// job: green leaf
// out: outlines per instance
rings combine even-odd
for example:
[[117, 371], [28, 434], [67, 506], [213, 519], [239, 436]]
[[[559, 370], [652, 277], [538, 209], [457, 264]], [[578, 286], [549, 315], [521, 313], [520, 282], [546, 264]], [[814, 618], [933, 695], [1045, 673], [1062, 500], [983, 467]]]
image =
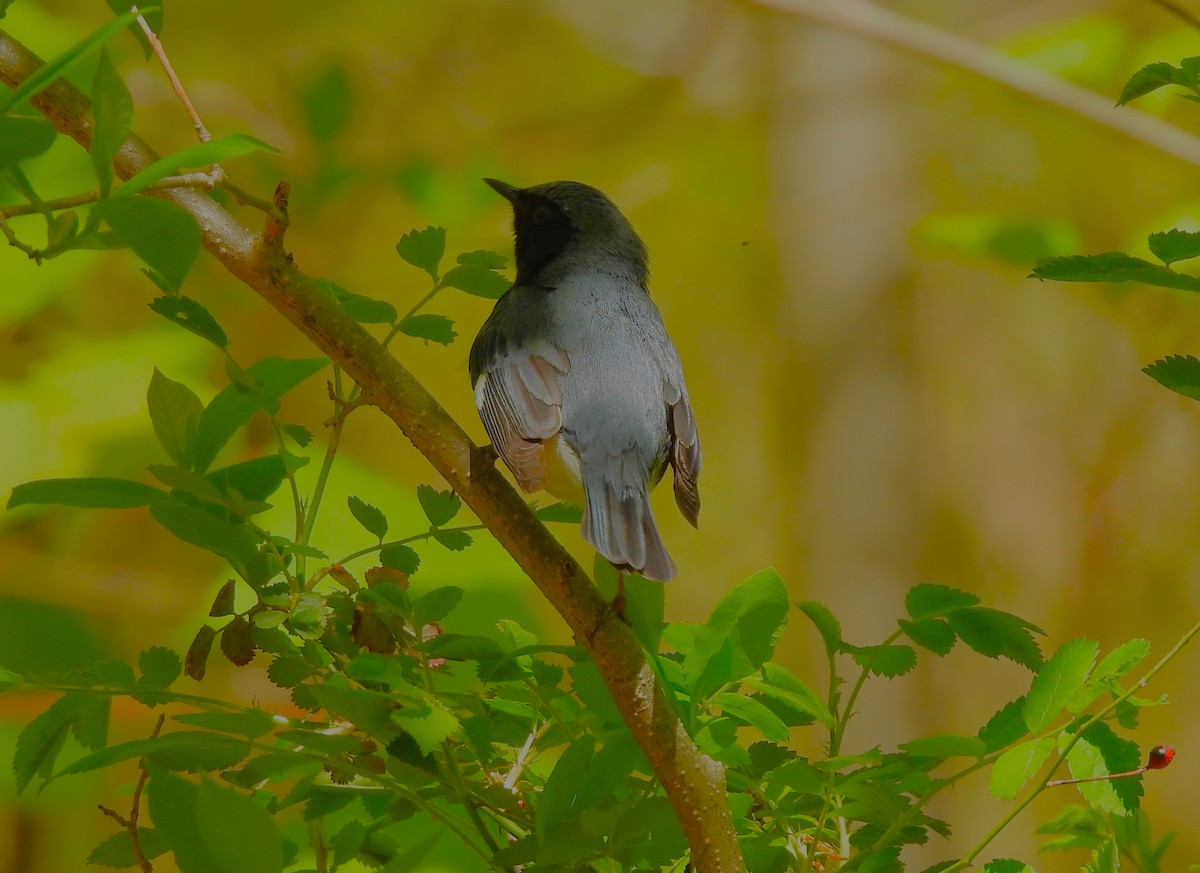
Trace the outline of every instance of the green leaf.
[[1040, 769], [1055, 748], [1055, 741], [1053, 737], [1044, 737], [1027, 741], [1008, 750], [997, 759], [990, 776], [989, 789], [992, 795], [1003, 800], [1012, 800], [1020, 790]]
[[1191, 399], [1200, 400], [1200, 360], [1192, 356], [1171, 355], [1145, 367], [1142, 371], [1165, 387]]
[[433, 537], [439, 544], [452, 551], [462, 551], [471, 545], [473, 540], [469, 533], [464, 531], [452, 530], [438, 530], [434, 532]]
[[191, 463], [189, 445], [194, 436], [203, 412], [203, 404], [194, 392], [187, 386], [166, 377], [156, 366], [147, 393], [147, 405], [156, 437], [173, 462], [182, 467], [189, 467]]
[[768, 662], [762, 665], [762, 678], [748, 680], [756, 690], [820, 721], [824, 724], [832, 727], [836, 720], [823, 700], [795, 674], [778, 664]]
[[439, 491], [428, 485], [423, 484], [418, 486], [417, 491], [418, 500], [426, 516], [433, 527], [441, 527], [453, 519], [461, 508], [461, 498], [451, 490]]
[[[117, 868], [132, 868], [137, 866], [138, 861], [129, 832], [122, 830], [111, 835], [94, 848], [87, 860], [87, 864]], [[154, 828], [138, 827], [138, 844], [142, 857], [148, 860], [152, 860], [168, 851], [169, 847], [158, 832]]]
[[43, 118], [0, 115], [0, 173], [15, 164], [41, 154], [48, 150], [56, 139], [57, 132], [52, 123]]
[[464, 589], [453, 586], [441, 586], [413, 599], [412, 608], [416, 626], [420, 627], [440, 620], [450, 613], [463, 597]]
[[167, 497], [166, 492], [136, 481], [103, 477], [86, 478], [37, 480], [19, 485], [14, 488], [7, 505], [9, 509], [28, 504], [50, 504], [89, 508], [129, 508], [145, 506], [158, 499]]
[[1009, 613], [986, 607], [969, 607], [950, 613], [948, 617], [949, 624], [961, 640], [974, 650], [988, 657], [1005, 657], [1032, 670], [1037, 670], [1042, 662], [1042, 656], [1032, 632], [1043, 633], [1040, 628]]
[[1147, 639], [1136, 638], [1119, 645], [1101, 659], [1093, 674], [1093, 680], [1114, 679], [1123, 677], [1133, 667], [1149, 655], [1151, 648], [1151, 643]]
[[312, 442], [313, 438], [312, 432], [303, 426], [295, 424], [284, 424], [280, 426], [281, 431], [291, 439], [301, 448], [305, 448]]
[[979, 596], [940, 584], [922, 583], [915, 586], [906, 594], [905, 607], [913, 621], [941, 617], [960, 609], [977, 605], [980, 601]]
[[1098, 656], [1098, 644], [1094, 641], [1081, 638], [1065, 643], [1041, 667], [1033, 679], [1030, 690], [1026, 697], [1024, 712], [1025, 721], [1031, 732], [1039, 733], [1048, 728], [1066, 707], [1068, 702], [1085, 682]]
[[984, 741], [978, 738], [951, 734], [938, 734], [917, 739], [901, 744], [900, 748], [908, 754], [915, 757], [927, 757], [943, 759], [953, 757], [982, 757], [989, 751]]
[[155, 312], [218, 347], [224, 349], [228, 344], [228, 337], [205, 307], [189, 297], [172, 295], [157, 297], [149, 306]]
[[576, 805], [578, 774], [586, 771], [594, 755], [594, 739], [588, 734], [573, 741], [560, 755], [543, 788], [536, 810], [536, 825], [539, 836], [543, 838], [555, 824], [565, 821], [572, 817]]
[[410, 576], [416, 573], [419, 568], [421, 562], [419, 554], [409, 546], [402, 544], [391, 544], [382, 548], [379, 553], [380, 563], [385, 567], [402, 572]]
[[179, 677], [182, 671], [182, 663], [178, 654], [169, 648], [155, 646], [143, 651], [139, 657], [139, 666], [142, 676], [139, 684], [145, 684], [161, 689], [166, 689]]
[[540, 520], [546, 523], [554, 523], [577, 524], [581, 523], [583, 512], [582, 507], [576, 504], [560, 502], [544, 507], [537, 508], [534, 513]]
[[17, 673], [1, 668], [0, 669], [0, 693], [6, 691], [22, 682], [22, 677]]
[[450, 269], [441, 280], [441, 285], [456, 288], [474, 296], [490, 299], [497, 299], [509, 290], [513, 285], [513, 281], [491, 269], [475, 266], [458, 265]]
[[1200, 232], [1191, 232], [1178, 229], [1172, 229], [1168, 231], [1149, 234], [1148, 244], [1152, 253], [1166, 264], [1200, 257]]
[[1022, 696], [1008, 703], [993, 715], [978, 733], [978, 737], [985, 743], [989, 752], [996, 751], [1009, 745], [1024, 737], [1029, 732], [1024, 717], [1025, 698]]
[[179, 722], [211, 731], [232, 734], [249, 739], [255, 739], [268, 733], [276, 726], [275, 717], [267, 711], [256, 709], [242, 712], [208, 712], [190, 713], [174, 716]]
[[461, 729], [459, 721], [453, 714], [433, 704], [423, 713], [411, 708], [403, 709], [393, 715], [393, 721], [402, 727], [408, 734], [414, 738], [423, 754], [430, 754], [439, 748], [442, 743]]
[[389, 526], [386, 517], [379, 509], [355, 496], [349, 496], [347, 500], [350, 511], [356, 520], [369, 532], [381, 540], [387, 533]]
[[[143, 18], [154, 34], [161, 36], [163, 32], [163, 11], [160, 7], [147, 11], [142, 9]], [[128, 24], [128, 30], [137, 40], [142, 47], [148, 61], [153, 55], [153, 48], [148, 38], [141, 28], [139, 23]], [[105, 0], [108, 6], [114, 14], [120, 14], [129, 10], [131, 4], [121, 0]]]
[[[125, 12], [70, 48], [36, 69], [15, 89], [10, 92], [0, 93], [0, 115], [7, 114], [10, 110], [33, 97], [61, 75], [65, 69], [91, 51], [101, 46], [127, 25], [136, 20], [137, 13]], [[159, 7], [146, 7], [152, 11]]]
[[1179, 69], [1168, 63], [1162, 62], [1153, 63], [1144, 67], [1132, 76], [1125, 85], [1116, 105], [1124, 105], [1134, 99], [1169, 85], [1181, 85], [1187, 87], [1194, 87], [1200, 84], [1194, 72], [1188, 73], [1186, 61]]
[[21, 794], [38, 772], [48, 777], [53, 769], [56, 758], [77, 716], [87, 699], [84, 694], [70, 693], [64, 695], [22, 729], [18, 737], [12, 763], [17, 794]]
[[916, 644], [940, 656], [944, 656], [952, 650], [957, 638], [954, 632], [946, 621], [940, 618], [928, 618], [913, 622], [901, 619], [898, 623], [901, 629]]
[[1191, 291], [1200, 291], [1200, 279], [1190, 275], [1177, 273], [1164, 266], [1155, 264], [1117, 251], [1088, 256], [1078, 255], [1048, 258], [1037, 261], [1030, 278], [1080, 282], [1115, 282], [1134, 281], [1149, 285]]
[[[223, 447], [238, 429], [247, 423], [261, 407], [240, 385], [232, 384], [221, 391], [205, 408], [197, 431], [194, 455], [194, 467], [199, 473], [207, 470]], [[302, 382], [324, 368], [329, 363], [327, 358], [301, 359], [286, 359], [275, 357], [267, 357], [246, 368], [246, 372], [254, 381], [260, 393], [277, 401]]]
[[724, 693], [713, 696], [710, 702], [719, 707], [726, 716], [730, 716], [759, 730], [766, 739], [778, 742], [786, 742], [790, 735], [787, 725], [773, 712], [758, 700], [734, 693]]
[[743, 677], [760, 668], [771, 656], [785, 626], [790, 608], [786, 588], [775, 570], [769, 568], [747, 578], [722, 599], [697, 635], [694, 646], [685, 656], [683, 666], [689, 689], [694, 696], [703, 696], [724, 682]]
[[457, 335], [454, 329], [454, 322], [446, 316], [434, 314], [419, 314], [406, 317], [400, 324], [401, 332], [409, 336], [436, 342], [445, 345], [451, 344]]
[[882, 645], [874, 646], [855, 647], [850, 650], [852, 659], [871, 674], [892, 678], [905, 674], [915, 667], [918, 659], [915, 650], [906, 645]]
[[445, 228], [431, 226], [419, 231], [415, 230], [405, 234], [396, 245], [396, 249], [401, 258], [408, 263], [425, 271], [437, 282], [438, 269], [445, 250], [446, 232]]
[[164, 178], [178, 174], [184, 169], [203, 167], [222, 162], [253, 152], [262, 151], [279, 154], [279, 149], [246, 134], [232, 134], [192, 145], [156, 161], [126, 181], [113, 196], [117, 198], [129, 198]]
[[251, 574], [248, 569], [258, 554], [259, 537], [257, 533], [246, 525], [231, 525], [224, 523], [205, 511], [170, 500], [161, 500], [151, 505], [150, 514], [160, 524], [179, 539], [212, 552], [228, 560], [241, 577], [249, 582]]
[[343, 290], [337, 297], [339, 303], [344, 312], [357, 322], [365, 324], [394, 324], [399, 317], [396, 308], [390, 303]]
[[816, 601], [805, 601], [796, 605], [811, 620], [820, 633], [825, 646], [826, 653], [831, 657], [841, 651], [843, 644], [841, 627], [839, 621], [829, 608], [823, 604]]
[[176, 203], [156, 198], [131, 198], [118, 196], [125, 190], [123, 186], [114, 196], [95, 205], [95, 214], [104, 220], [128, 247], [163, 278], [172, 291], [181, 287], [200, 251], [200, 228], [193, 216]]
[[179, 467], [167, 465], [149, 465], [147, 469], [158, 480], [172, 489], [189, 494], [201, 500], [219, 503], [222, 499], [221, 492], [210, 482], [203, 477], [189, 470]]
[[315, 668], [300, 657], [288, 655], [283, 655], [274, 659], [267, 670], [268, 679], [274, 684], [282, 688], [294, 688], [315, 674]]
[[131, 133], [134, 116], [132, 97], [105, 49], [101, 49], [92, 87], [92, 111], [94, 122], [90, 152], [102, 199], [109, 195], [114, 177], [113, 159]]
[[1120, 850], [1115, 837], [1109, 836], [1094, 850], [1087, 864], [1082, 868], [1081, 873], [1121, 873]]
[[[1137, 743], [1119, 737], [1108, 724], [1099, 721], [1086, 730], [1067, 754], [1067, 764], [1073, 778], [1087, 779], [1135, 770], [1141, 763]], [[1142, 780], [1137, 777], [1081, 783], [1076, 786], [1089, 805], [1102, 812], [1126, 815], [1138, 809], [1143, 791]]]
[[[986, 864], [984, 868], [984, 873], [1037, 873], [1029, 865], [1021, 861], [1013, 859], [994, 859]], [[927, 871], [927, 873], [935, 873], [939, 868], [934, 867], [932, 871]]]
[[501, 269], [507, 266], [508, 262], [507, 256], [491, 250], [477, 250], [460, 254], [456, 259], [457, 263], [464, 266], [479, 267], [487, 269]]
[[213, 470], [205, 475], [205, 479], [227, 496], [234, 491], [247, 501], [265, 501], [277, 491], [287, 475], [287, 464], [282, 456], [273, 454]]

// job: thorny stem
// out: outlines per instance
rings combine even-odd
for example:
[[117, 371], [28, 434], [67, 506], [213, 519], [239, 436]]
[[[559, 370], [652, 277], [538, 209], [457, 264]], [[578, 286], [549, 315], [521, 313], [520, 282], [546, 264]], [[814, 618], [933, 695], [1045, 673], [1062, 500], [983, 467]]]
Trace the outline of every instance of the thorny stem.
[[[148, 778], [149, 772], [143, 760], [140, 766], [141, 771], [132, 798], [129, 816], [125, 817], [113, 810], [102, 805], [98, 807], [104, 814], [120, 823], [130, 836], [134, 856], [142, 873], [153, 873], [153, 866], [141, 846], [138, 826], [140, 817], [141, 801]], [[160, 714], [149, 738], [154, 739], [158, 737], [164, 724], [165, 715]]]

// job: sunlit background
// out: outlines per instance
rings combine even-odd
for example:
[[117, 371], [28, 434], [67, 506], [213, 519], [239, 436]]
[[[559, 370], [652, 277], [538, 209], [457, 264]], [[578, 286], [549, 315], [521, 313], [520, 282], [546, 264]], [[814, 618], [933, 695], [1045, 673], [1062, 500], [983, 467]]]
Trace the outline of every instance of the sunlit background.
[[[745, 1], [586, 0], [323, 3], [319, 2], [167, 2], [164, 44], [211, 131], [252, 133], [283, 152], [227, 165], [239, 185], [267, 196], [280, 178], [293, 183], [290, 247], [302, 269], [406, 309], [427, 291], [428, 278], [397, 258], [393, 245], [411, 227], [446, 226], [450, 253], [510, 246], [507, 205], [479, 180], [490, 175], [519, 185], [574, 178], [608, 191], [644, 237], [652, 254], [652, 290], [682, 357], [704, 446], [702, 529], [686, 526], [665, 490], [656, 497], [659, 522], [681, 572], [666, 594], [669, 620], [701, 621], [724, 591], [758, 568], [776, 566], [795, 600], [821, 599], [839, 614], [848, 639], [866, 645], [888, 635], [910, 585], [926, 580], [965, 588], [1044, 627], [1046, 651], [1080, 635], [1111, 645], [1143, 635], [1160, 655], [1196, 620], [1200, 542], [1200, 406], [1159, 387], [1139, 369], [1159, 357], [1200, 348], [1200, 302], [1182, 291], [1041, 283], [1025, 278], [1037, 256], [1122, 249], [1141, 255], [1148, 231], [1198, 226], [1200, 172], [1157, 147], [1155, 127], [1139, 142], [1104, 126], [1146, 111], [1194, 132], [1200, 109], [1163, 91], [1120, 110], [1112, 106], [1126, 78], [1146, 63], [1200, 54], [1200, 33], [1151, 0], [893, 0], [886, 8], [974, 46], [1000, 70], [1037, 70], [1056, 86], [1057, 106], [859, 33], [815, 23], [799, 2], [791, 15]], [[144, 406], [153, 366], [209, 398], [227, 382], [219, 356], [145, 307], [156, 292], [130, 252], [73, 254], [37, 267], [7, 246], [0, 253], [0, 490], [34, 478], [98, 475], [138, 478], [161, 457]], [[161, 644], [185, 649], [227, 573], [213, 555], [178, 544], [143, 512], [24, 508], [0, 517], [0, 665], [71, 665]], [[1027, 688], [1028, 673], [1010, 662], [988, 662], [961, 648], [899, 680], [873, 682], [847, 739], [850, 751], [940, 732], [974, 733], [999, 705]], [[395, 530], [423, 528], [414, 486], [437, 477], [384, 417], [368, 409], [351, 417], [315, 538], [324, 550], [341, 555], [368, 542], [345, 508], [350, 493], [385, 509]], [[6, 766], [0, 772], [0, 872], [74, 870], [112, 826], [96, 809], [133, 769], [56, 782], [42, 796], [16, 798]], [[1180, 829], [1170, 869], [1197, 861], [1197, 748], [1188, 741], [1200, 712], [1194, 686], [1200, 651], [1185, 651], [1145, 694], [1171, 693], [1172, 706], [1145, 713], [1137, 742], [1177, 744], [1177, 764], [1147, 778], [1145, 804], [1159, 829]], [[422, 576], [468, 588], [459, 619], [474, 630], [511, 616], [550, 641], [566, 641], [566, 628], [498, 547], [482, 538], [463, 554], [425, 544]], [[267, 355], [313, 356], [310, 345], [254, 294], [204, 256], [184, 288], [218, 315], [243, 365]], [[484, 440], [467, 383], [466, 350], [491, 303], [447, 290], [428, 309], [454, 318], [460, 339], [448, 348], [401, 337], [393, 349], [476, 439]], [[160, 70], [125, 36], [110, 48], [137, 104], [136, 130], [162, 153], [190, 144], [192, 129]], [[105, 3], [17, 1], [0, 24], [44, 58], [62, 50], [107, 20]], [[953, 838], [906, 854], [914, 869], [965, 852], [1005, 811], [978, 774], [935, 808], [956, 824]], [[980, 859], [1016, 855], [1047, 870], [1077, 870], [1087, 855], [1036, 857], [1035, 825], [1078, 796], [1064, 787], [1044, 795]], [[49, 197], [94, 188], [87, 157], [65, 137], [31, 168]], [[201, 692], [281, 703], [259, 664], [235, 673], [214, 661]], [[795, 613], [778, 657], [818, 688], [826, 679], [814, 631]], [[317, 462], [329, 406], [322, 374], [289, 396], [284, 416], [319, 433], [307, 454]], [[51, 698], [0, 696], [0, 757], [9, 758], [17, 733]], [[222, 455], [229, 463], [269, 451], [270, 434], [253, 427]], [[134, 704], [117, 708], [118, 738], [147, 735], [154, 718]], [[1065, 81], [1099, 94], [1101, 120], [1086, 121]], [[558, 530], [581, 560], [591, 557], [573, 528]], [[823, 735], [798, 732], [800, 751], [816, 751]], [[903, 40], [898, 23], [885, 19], [884, 36]]]

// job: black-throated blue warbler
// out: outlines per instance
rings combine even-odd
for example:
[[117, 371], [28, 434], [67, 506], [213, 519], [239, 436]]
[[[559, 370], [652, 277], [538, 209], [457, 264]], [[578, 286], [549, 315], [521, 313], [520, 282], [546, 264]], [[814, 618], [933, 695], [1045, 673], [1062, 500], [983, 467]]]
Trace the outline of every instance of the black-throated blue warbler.
[[651, 511], [649, 492], [671, 465], [676, 502], [685, 518], [695, 526], [699, 511], [700, 445], [679, 358], [647, 289], [648, 257], [645, 245], [616, 206], [599, 189], [565, 180], [522, 189], [488, 178], [484, 180], [512, 204], [517, 274], [514, 286], [499, 299], [471, 347], [469, 367], [477, 407], [495, 450], [527, 493], [544, 489], [562, 500], [583, 505], [582, 536], [614, 565], [663, 582], [675, 577], [677, 568], [665, 549]]

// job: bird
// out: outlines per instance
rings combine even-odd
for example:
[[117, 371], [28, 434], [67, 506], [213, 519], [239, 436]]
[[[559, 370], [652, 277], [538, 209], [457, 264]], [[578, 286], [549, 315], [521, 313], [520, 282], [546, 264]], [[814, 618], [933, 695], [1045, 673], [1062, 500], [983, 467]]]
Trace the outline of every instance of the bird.
[[675, 500], [686, 521], [698, 526], [701, 449], [681, 362], [648, 290], [649, 262], [646, 246], [614, 203], [597, 188], [575, 181], [560, 181], [521, 188], [493, 179], [484, 180], [512, 206], [516, 276], [514, 285], [500, 297], [475, 338], [469, 356], [469, 371], [477, 408], [494, 450], [526, 493], [544, 490], [563, 501], [583, 506], [581, 535], [618, 570], [665, 582], [677, 576], [677, 567], [664, 546], [651, 509], [649, 493], [671, 466]]

